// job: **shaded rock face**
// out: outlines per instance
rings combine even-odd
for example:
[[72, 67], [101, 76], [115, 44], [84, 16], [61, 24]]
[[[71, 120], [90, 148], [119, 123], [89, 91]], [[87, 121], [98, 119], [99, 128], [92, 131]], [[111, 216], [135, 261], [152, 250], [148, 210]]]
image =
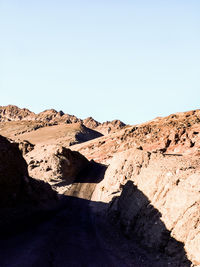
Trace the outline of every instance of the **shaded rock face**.
[[83, 156], [79, 152], [73, 151], [64, 147], [56, 145], [44, 145], [40, 146], [36, 146], [34, 150], [29, 153], [25, 156], [27, 162], [30, 175], [35, 178], [43, 180], [50, 183], [53, 182], [60, 182], [64, 181], [67, 184], [71, 184], [80, 172], [81, 171], [88, 166], [88, 160]]
[[72, 145], [78, 143], [86, 142], [87, 141], [98, 138], [102, 136], [104, 136], [99, 132], [86, 127], [85, 125], [81, 124], [80, 129], [81, 127], [81, 131], [77, 132], [75, 136], [76, 141], [70, 145]]
[[16, 143], [11, 143], [4, 137], [0, 136], [0, 198], [0, 207], [5, 207], [14, 206], [19, 204], [30, 203], [38, 203], [44, 200], [56, 199], [56, 193], [52, 190], [50, 186], [41, 181], [37, 181], [29, 177], [27, 168], [27, 164], [22, 155]]
[[0, 137], [0, 192], [1, 190], [0, 197], [0, 206], [5, 206], [13, 203], [21, 197], [21, 195], [22, 185], [24, 181], [28, 176], [27, 165], [20, 152], [16, 144], [12, 144], [5, 138], [1, 136]]
[[[151, 153], [136, 149], [131, 149], [115, 156], [107, 169], [104, 180], [96, 187], [92, 199], [98, 201], [111, 202], [109, 207], [107, 213], [114, 223], [119, 225], [125, 234], [130, 238], [137, 236], [141, 243], [148, 249], [164, 253], [166, 257], [176, 258], [180, 262], [185, 250], [189, 259], [195, 264], [200, 264], [200, 185], [200, 161], [198, 157], [188, 158], [189, 157], [164, 155], [160, 153]], [[189, 266], [183, 264], [179, 266]], [[174, 241], [182, 242], [179, 244]], [[183, 244], [181, 249], [181, 243]]]

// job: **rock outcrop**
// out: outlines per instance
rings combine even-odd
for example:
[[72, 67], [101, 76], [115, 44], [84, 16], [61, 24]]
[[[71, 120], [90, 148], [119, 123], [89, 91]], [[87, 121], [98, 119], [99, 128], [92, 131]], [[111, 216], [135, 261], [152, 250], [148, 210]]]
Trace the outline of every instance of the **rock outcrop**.
[[84, 118], [83, 123], [85, 126], [93, 129], [99, 126], [100, 125], [102, 125], [97, 121], [92, 118], [93, 117], [89, 117], [85, 119]]
[[64, 182], [66, 186], [73, 183], [78, 174], [82, 171], [87, 167], [89, 163], [87, 159], [78, 152], [74, 151], [58, 145], [44, 145], [40, 146], [35, 146], [34, 150], [25, 155], [25, 158], [27, 162], [30, 175], [35, 178], [40, 179], [51, 184], [60, 183]]
[[149, 122], [127, 128], [124, 132], [122, 139], [122, 143], [127, 143], [127, 148], [131, 148], [133, 144], [137, 146], [142, 146], [144, 150], [153, 151], [158, 150], [165, 153], [198, 155], [200, 150], [199, 144], [200, 132], [200, 110], [195, 110], [193, 111], [173, 114], [169, 116], [162, 118], [158, 118]]
[[56, 191], [52, 190], [51, 186], [43, 181], [37, 180], [30, 177], [28, 173], [27, 164], [22, 155], [16, 143], [11, 143], [4, 137], [0, 135], [0, 235], [7, 235], [13, 233], [19, 229], [23, 230], [26, 226], [30, 224], [34, 221], [40, 220], [40, 215], [37, 214], [48, 212], [48, 210], [52, 208], [57, 205], [57, 195]]
[[[1, 189], [0, 196], [0, 206], [5, 207], [14, 206], [21, 203], [34, 202], [38, 202], [42, 201], [46, 198], [47, 199], [56, 199], [56, 192], [52, 191], [51, 187], [43, 182], [35, 180], [29, 177], [27, 166], [27, 164], [22, 155], [18, 147], [18, 144], [14, 143], [10, 143], [4, 136], [0, 136], [0, 191]], [[40, 190], [41, 194], [38, 194]]]
[[95, 140], [90, 141], [86, 144], [76, 145], [72, 148], [78, 151], [89, 159], [93, 159], [98, 162], [108, 164], [115, 154], [132, 148], [139, 147], [145, 151], [153, 152], [158, 151], [167, 154], [194, 155], [198, 156], [200, 152], [200, 111], [196, 110], [188, 112], [173, 114], [167, 117], [161, 118], [157, 118], [151, 121], [133, 126], [127, 126], [115, 132], [113, 132]]
[[111, 162], [107, 170], [103, 181], [97, 186], [93, 195], [93, 200], [110, 203], [107, 212], [113, 223], [118, 225], [129, 238], [137, 237], [141, 244], [152, 251], [156, 251], [170, 258], [169, 262], [174, 266], [175, 262], [179, 262], [180, 266], [187, 266], [185, 255], [195, 264], [200, 264], [200, 193], [200, 162], [199, 157], [195, 157], [191, 158], [187, 156], [165, 155], [159, 152], [153, 153], [143, 151], [139, 149], [131, 149], [125, 152], [122, 152], [116, 155]]
[[28, 176], [27, 165], [20, 152], [16, 145], [17, 144], [11, 144], [7, 139], [2, 136], [0, 136], [0, 191], [1, 189], [0, 196], [0, 206], [4, 206], [15, 203], [17, 201], [22, 197], [23, 186], [26, 182], [27, 179], [28, 181]]
[[126, 126], [126, 124], [119, 120], [114, 120], [112, 121], [108, 121], [103, 123], [99, 125], [96, 129], [97, 130], [105, 135], [111, 133], [118, 131], [122, 129]]
[[100, 123], [92, 118], [93, 117], [89, 117], [85, 119], [84, 118], [83, 123], [84, 125], [101, 133], [104, 135], [106, 135], [110, 133], [112, 133], [124, 128], [126, 125], [126, 124], [119, 120], [108, 121], [106, 122]]
[[26, 120], [30, 120], [34, 119], [34, 116], [35, 114], [29, 110], [25, 108], [21, 109], [16, 106], [12, 105], [7, 105], [9, 106], [0, 106], [0, 121], [2, 122], [13, 121]]

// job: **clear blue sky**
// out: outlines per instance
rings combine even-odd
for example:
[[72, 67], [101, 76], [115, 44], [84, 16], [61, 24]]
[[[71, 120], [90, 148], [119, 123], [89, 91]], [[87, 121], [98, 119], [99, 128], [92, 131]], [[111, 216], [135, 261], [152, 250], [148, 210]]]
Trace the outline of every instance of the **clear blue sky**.
[[200, 108], [200, 0], [186, 0], [120, 0], [70, 0], [36, 0], [32, 1], [18, 0], [0, 0], [0, 105], [15, 104], [21, 107], [27, 107], [35, 112], [39, 112], [45, 109], [52, 108], [83, 118], [91, 116], [100, 121], [110, 120], [118, 118], [127, 123], [133, 124], [149, 120], [155, 117], [167, 115], [176, 112]]

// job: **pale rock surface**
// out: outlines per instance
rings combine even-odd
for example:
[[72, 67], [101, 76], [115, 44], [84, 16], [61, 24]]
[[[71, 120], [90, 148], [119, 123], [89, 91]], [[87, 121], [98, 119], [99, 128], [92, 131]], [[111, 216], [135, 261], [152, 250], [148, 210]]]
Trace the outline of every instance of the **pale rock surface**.
[[46, 182], [53, 183], [58, 183], [65, 182], [65, 186], [71, 184], [77, 176], [82, 170], [88, 166], [88, 160], [78, 152], [69, 150], [70, 149], [57, 145], [37, 145], [33, 150], [25, 155], [25, 158], [27, 162], [30, 175], [35, 178], [40, 179]]
[[120, 224], [125, 234], [130, 237], [136, 235], [144, 246], [150, 249], [164, 252], [165, 255], [172, 257], [179, 257], [179, 261], [185, 252], [180, 250], [181, 245], [177, 242], [183, 243], [188, 258], [195, 264], [200, 264], [200, 166], [200, 161], [198, 157], [188, 158], [188, 157], [164, 155], [160, 153], [151, 153], [136, 149], [130, 149], [130, 150], [116, 154], [110, 164], [106, 172], [104, 180], [98, 184], [93, 194], [92, 199], [96, 201], [111, 203], [107, 211], [109, 215], [115, 223]]

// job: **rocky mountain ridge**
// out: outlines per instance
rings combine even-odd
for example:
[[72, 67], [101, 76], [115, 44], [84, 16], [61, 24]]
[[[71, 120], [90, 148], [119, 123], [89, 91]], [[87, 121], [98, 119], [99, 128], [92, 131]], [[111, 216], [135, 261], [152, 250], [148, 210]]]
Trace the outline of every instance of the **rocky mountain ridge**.
[[124, 151], [131, 148], [137, 147], [145, 151], [154, 152], [159, 151], [166, 154], [195, 155], [199, 155], [200, 149], [200, 110], [191, 111], [173, 114], [169, 116], [161, 118], [157, 118], [151, 121], [133, 126], [127, 126], [120, 130], [97, 139], [92, 140], [85, 144], [78, 144], [72, 147], [90, 159], [93, 159], [101, 163], [108, 163], [116, 153]]
[[19, 121], [29, 121], [40, 122], [44, 123], [44, 125], [64, 123], [68, 124], [75, 123], [80, 123], [84, 125], [89, 128], [94, 129], [99, 132], [103, 134], [106, 134], [122, 128], [126, 126], [124, 123], [119, 120], [109, 121], [102, 123], [98, 122], [91, 117], [87, 118], [83, 120], [73, 115], [66, 114], [62, 111], [57, 111], [53, 109], [46, 110], [37, 114], [25, 108], [22, 109], [14, 105], [10, 105], [6, 106], [0, 106], [0, 122]]

